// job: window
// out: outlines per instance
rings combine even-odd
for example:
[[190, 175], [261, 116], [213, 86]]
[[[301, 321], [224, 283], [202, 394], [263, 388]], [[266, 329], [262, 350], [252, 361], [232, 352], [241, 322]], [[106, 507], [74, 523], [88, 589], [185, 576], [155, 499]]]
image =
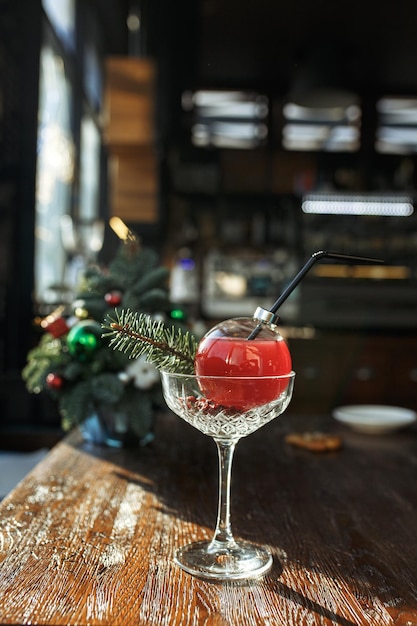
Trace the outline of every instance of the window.
[[379, 116], [379, 121], [376, 133], [375, 148], [378, 153], [402, 154], [409, 154], [417, 152], [417, 98], [383, 97], [377, 103], [377, 112]]
[[75, 51], [75, 0], [42, 0], [42, 5], [46, 15], [64, 47], [72, 51]]
[[303, 106], [289, 101], [283, 108], [284, 123], [282, 133], [282, 143], [285, 150], [304, 151], [349, 152], [357, 151], [360, 146], [361, 107], [354, 103], [339, 104], [332, 106]]
[[72, 107], [72, 88], [65, 71], [63, 59], [50, 45], [45, 44], [41, 51], [40, 66], [40, 86], [38, 132], [38, 149], [36, 191], [35, 256], [35, 298], [38, 303], [64, 301], [66, 297], [64, 281], [65, 265], [65, 254], [61, 245], [57, 245], [61, 236], [60, 222], [61, 216], [71, 212], [71, 193], [74, 171], [75, 148], [71, 129]]
[[217, 91], [202, 90], [193, 92], [184, 92], [182, 100], [183, 111], [192, 112], [193, 116], [191, 133], [192, 143], [198, 147], [208, 147], [252, 149], [261, 146], [266, 142], [268, 135], [267, 119], [269, 110], [267, 97], [258, 93], [239, 91]]

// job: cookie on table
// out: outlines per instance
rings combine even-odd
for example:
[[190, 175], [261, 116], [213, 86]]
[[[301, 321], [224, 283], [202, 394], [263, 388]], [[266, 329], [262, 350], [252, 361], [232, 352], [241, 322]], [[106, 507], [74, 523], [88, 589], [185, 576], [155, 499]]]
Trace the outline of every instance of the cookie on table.
[[285, 436], [285, 442], [299, 448], [305, 449], [314, 452], [323, 452], [339, 450], [342, 446], [342, 440], [340, 436], [314, 431], [315, 432], [290, 433]]

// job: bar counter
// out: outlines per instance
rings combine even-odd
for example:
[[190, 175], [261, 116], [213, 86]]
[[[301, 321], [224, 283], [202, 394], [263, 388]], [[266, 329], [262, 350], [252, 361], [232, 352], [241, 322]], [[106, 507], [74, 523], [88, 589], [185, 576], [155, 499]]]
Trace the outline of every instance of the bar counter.
[[[155, 441], [148, 448], [119, 450], [102, 448], [83, 443], [77, 430], [56, 445], [42, 461], [0, 504], [0, 624], [148, 626], [155, 625], [247, 626], [251, 625], [286, 626], [338, 625], [417, 626], [417, 430], [415, 426], [391, 435], [361, 435], [345, 429], [329, 417], [302, 417], [286, 413], [237, 445], [233, 470], [232, 493], [232, 520], [235, 537], [265, 544], [273, 551], [274, 566], [263, 578], [237, 582], [217, 583], [195, 578], [181, 571], [172, 561], [175, 548], [188, 542], [212, 537], [217, 509], [217, 459], [215, 443], [169, 412], [158, 416]], [[342, 450], [317, 454], [288, 445], [284, 439], [285, 433], [305, 430], [338, 433], [344, 438]]]

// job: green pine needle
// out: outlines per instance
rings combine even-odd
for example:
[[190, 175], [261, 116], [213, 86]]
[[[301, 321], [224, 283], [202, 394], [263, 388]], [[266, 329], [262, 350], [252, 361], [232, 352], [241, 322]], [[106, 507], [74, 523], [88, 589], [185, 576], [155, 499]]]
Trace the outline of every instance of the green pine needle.
[[133, 360], [145, 354], [148, 361], [154, 364], [157, 368], [173, 372], [194, 373], [194, 360], [197, 347], [197, 339], [188, 331], [183, 331], [173, 325], [169, 327], [162, 321], [153, 320], [150, 315], [143, 313], [138, 313], [128, 310], [115, 311], [116, 319], [108, 315], [102, 327], [107, 331], [104, 335], [110, 337], [109, 346], [123, 352]]

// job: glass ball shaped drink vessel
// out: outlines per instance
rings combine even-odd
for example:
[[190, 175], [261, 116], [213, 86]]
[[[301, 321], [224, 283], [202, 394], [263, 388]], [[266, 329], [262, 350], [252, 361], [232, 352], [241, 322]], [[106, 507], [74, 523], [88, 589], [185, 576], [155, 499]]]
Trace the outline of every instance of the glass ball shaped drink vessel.
[[[261, 576], [272, 566], [272, 556], [267, 549], [258, 545], [235, 540], [231, 526], [230, 503], [232, 461], [236, 444], [240, 439], [249, 435], [283, 413], [289, 404], [292, 396], [295, 373], [288, 370], [284, 373], [265, 373], [268, 369], [277, 370], [277, 363], [270, 357], [274, 350], [271, 341], [281, 342], [282, 338], [276, 330], [271, 338], [269, 327], [262, 328], [254, 339], [248, 340], [248, 322], [252, 329], [255, 322], [246, 318], [241, 320], [230, 320], [235, 331], [234, 335], [224, 335], [225, 328], [215, 328], [215, 341], [208, 358], [205, 351], [211, 342], [205, 337], [200, 344], [201, 348], [197, 353], [195, 374], [174, 373], [161, 370], [162, 387], [165, 400], [169, 408], [180, 417], [203, 433], [213, 438], [217, 446], [219, 463], [219, 488], [217, 522], [212, 540], [192, 543], [178, 549], [175, 556], [176, 563], [188, 573], [201, 577], [216, 580], [233, 580]], [[204, 375], [204, 356], [199, 360], [199, 352], [206, 356], [208, 370], [214, 363], [219, 371], [231, 364], [233, 370], [216, 375]], [[221, 353], [217, 360], [215, 353], [218, 347]], [[238, 360], [245, 362], [239, 371]], [[286, 361], [283, 367], [289, 368], [290, 362]], [[226, 321], [227, 331], [230, 331], [230, 324]], [[249, 359], [253, 365], [246, 364]]]

